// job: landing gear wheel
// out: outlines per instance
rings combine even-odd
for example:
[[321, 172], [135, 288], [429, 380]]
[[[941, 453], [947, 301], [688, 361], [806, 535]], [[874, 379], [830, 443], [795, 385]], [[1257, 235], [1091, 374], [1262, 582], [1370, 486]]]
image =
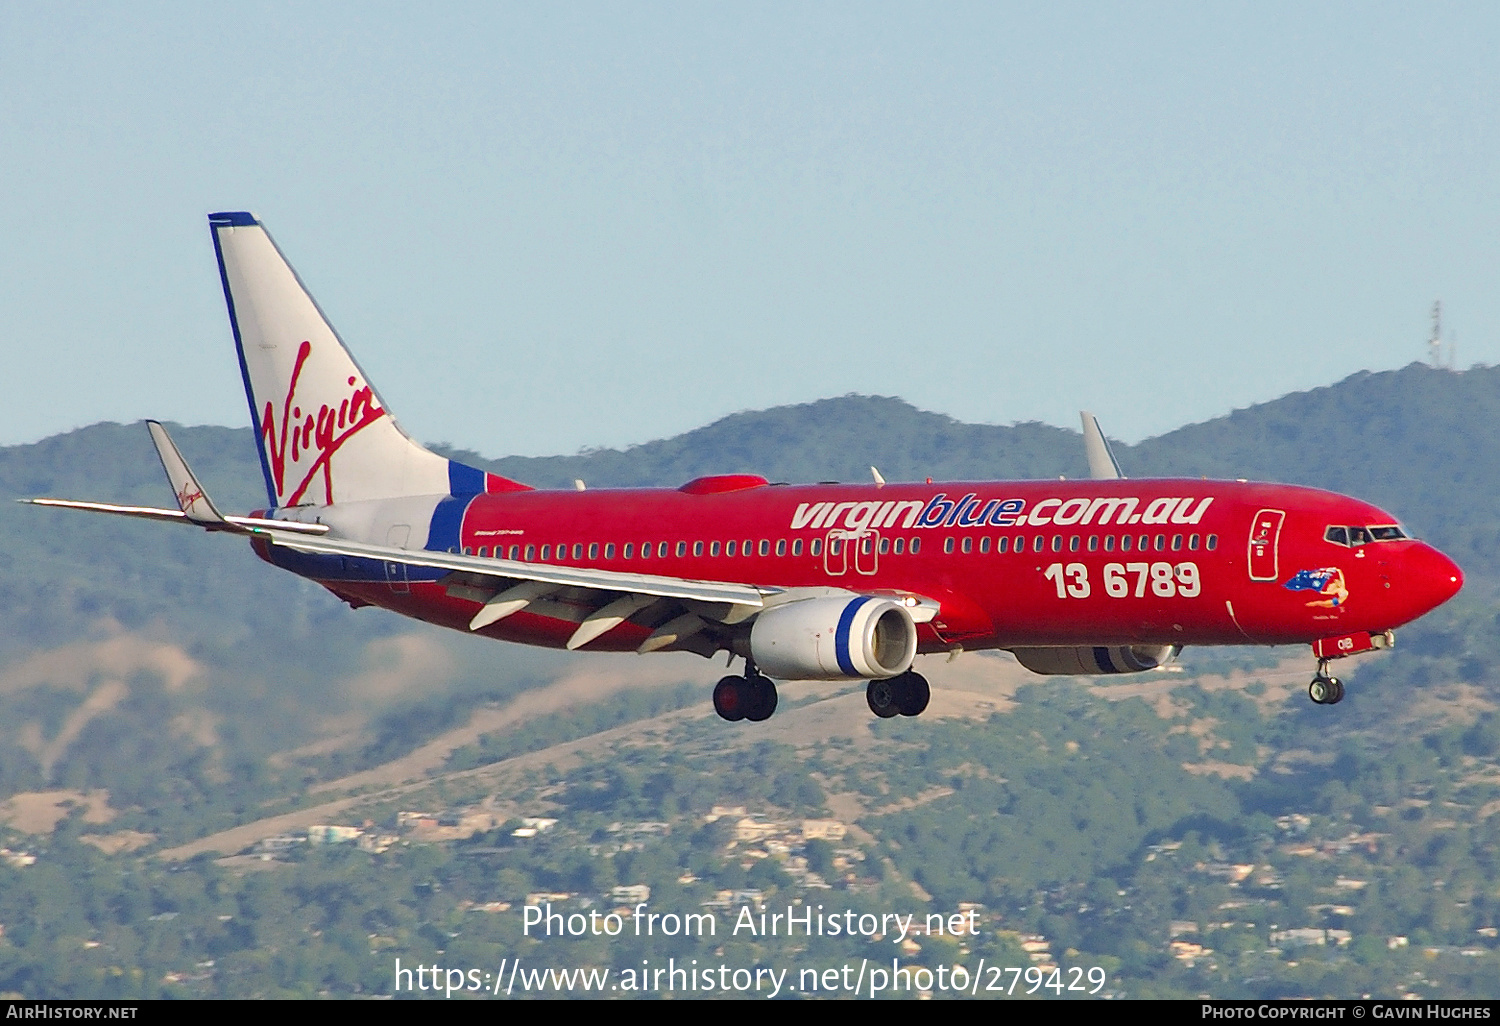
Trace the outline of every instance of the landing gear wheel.
[[726, 676], [719, 681], [713, 692], [713, 703], [716, 713], [725, 720], [733, 722], [743, 719], [746, 715], [747, 697], [744, 678], [736, 676]]
[[756, 674], [745, 678], [746, 701], [744, 715], [747, 720], [754, 722], [760, 722], [769, 718], [774, 712], [778, 703], [777, 690], [773, 681], [762, 675]]
[[879, 718], [886, 719], [894, 717], [901, 712], [899, 701], [900, 689], [896, 679], [870, 680], [867, 685], [867, 703], [871, 711]]
[[1344, 686], [1338, 678], [1325, 676], [1321, 674], [1313, 678], [1308, 690], [1309, 697], [1315, 704], [1324, 705], [1335, 705], [1343, 699], [1345, 692]]
[[1331, 677], [1328, 682], [1332, 685], [1333, 692], [1332, 696], [1327, 700], [1327, 704], [1334, 705], [1342, 701], [1345, 695], [1345, 688], [1340, 679], [1335, 677]]
[[921, 675], [912, 671], [908, 671], [894, 679], [900, 685], [897, 694], [899, 711], [902, 716], [913, 717], [920, 715], [928, 706], [930, 699], [930, 688], [926, 679]]

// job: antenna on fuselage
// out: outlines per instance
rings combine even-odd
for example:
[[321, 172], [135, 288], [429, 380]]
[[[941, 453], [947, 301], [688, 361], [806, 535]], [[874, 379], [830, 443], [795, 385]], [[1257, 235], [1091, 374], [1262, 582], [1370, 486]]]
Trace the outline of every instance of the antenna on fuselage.
[[1113, 454], [1096, 417], [1088, 411], [1080, 411], [1085, 448], [1091, 479], [1102, 480], [1123, 479], [1125, 476]]

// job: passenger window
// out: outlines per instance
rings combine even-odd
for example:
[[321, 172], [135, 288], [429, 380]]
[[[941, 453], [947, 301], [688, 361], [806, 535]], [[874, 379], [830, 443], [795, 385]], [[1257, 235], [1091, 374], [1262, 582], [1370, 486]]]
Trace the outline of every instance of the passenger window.
[[1099, 544], [1099, 537], [1090, 535], [1088, 542], [1088, 551], [1093, 552], [1098, 550]]
[[683, 541], [676, 542], [676, 556], [679, 558], [685, 557], [687, 550], [687, 543]]
[[726, 555], [731, 557], [736, 555], [737, 551], [737, 543], [734, 541], [730, 541], [726, 543], [725, 550]]
[[1044, 536], [1038, 535], [1034, 537], [1033, 547], [1033, 551], [1039, 553], [1044, 551], [1045, 547], [1045, 540]]
[[831, 539], [829, 545], [829, 550], [831, 555], [838, 555], [842, 553], [843, 549], [843, 543], [841, 539]]
[[1200, 540], [1200, 536], [1196, 533], [1189, 536], [1188, 545], [1190, 550], [1195, 551], [1199, 548]]
[[822, 555], [823, 541], [821, 538], [814, 538], [811, 544], [810, 553], [814, 557]]
[[696, 557], [702, 557], [704, 550], [704, 543], [701, 541], [695, 541], [693, 544], [693, 555]]
[[599, 552], [599, 543], [590, 543], [588, 547], [588, 558], [591, 560], [597, 560]]
[[786, 543], [785, 539], [778, 539], [776, 543], [776, 556], [786, 556]]
[[954, 539], [951, 537], [947, 537], [944, 541], [943, 551], [950, 554], [954, 551]]
[[542, 545], [540, 552], [540, 560], [547, 561], [550, 559], [550, 545]]
[[[794, 539], [792, 545], [792, 552], [793, 556], [801, 556], [803, 551], [803, 541], [800, 539]], [[899, 540], [898, 542], [898, 552], [899, 550]]]
[[626, 543], [623, 548], [622, 555], [624, 559], [628, 560], [633, 557], [634, 546], [633, 543]]
[[[879, 549], [880, 554], [888, 554], [890, 547], [890, 540], [887, 538], [880, 538]], [[778, 555], [780, 555], [782, 546], [784, 546], [784, 542], [782, 543], [778, 543]]]
[[1103, 547], [1105, 552], [1113, 552], [1115, 549], [1115, 537], [1111, 535], [1106, 537], [1105, 535]]
[[1207, 536], [1206, 548], [1210, 551], [1216, 550], [1218, 542], [1217, 535], [1215, 534], [1211, 534]]
[[[509, 554], [509, 558], [512, 560], [518, 560], [519, 554], [519, 546], [511, 546]], [[497, 546], [497, 559], [499, 551]]]
[[759, 544], [758, 552], [760, 556], [765, 556], [769, 555], [770, 549], [769, 541], [762, 539]]
[[652, 554], [652, 543], [643, 543], [640, 550], [640, 558], [645, 559], [649, 559]]
[[535, 560], [535, 546], [528, 544], [525, 549], [525, 561], [532, 562]]
[[1061, 536], [1053, 536], [1051, 547], [1053, 552], [1060, 552], [1062, 548], [1062, 540]]
[[1131, 551], [1133, 546], [1133, 536], [1127, 535], [1123, 535], [1120, 539], [1120, 551], [1125, 552]]
[[662, 541], [657, 545], [657, 556], [660, 558], [667, 558], [669, 551], [669, 543]]
[[489, 554], [489, 546], [479, 546], [478, 553], [479, 557], [484, 558], [488, 558]]
[[971, 536], [965, 536], [962, 542], [962, 551], [966, 554], [971, 553], [973, 549], [973, 540]]
[[902, 554], [904, 550], [904, 538], [897, 538], [894, 542], [894, 550], [895, 554]]
[[742, 554], [747, 557], [752, 555], [753, 547], [753, 542], [747, 538], [742, 545]]
[[1166, 540], [1164, 535], [1155, 535], [1154, 547], [1156, 551], [1163, 551], [1166, 546]]
[[462, 549], [462, 555], [469, 556], [473, 554], [471, 547], [465, 545]]
[[1178, 534], [1172, 536], [1171, 547], [1172, 551], [1177, 551], [1182, 548], [1183, 536]]
[[1009, 549], [1009, 538], [1006, 536], [1001, 536], [997, 539], [996, 546], [997, 552], [1001, 554], [1007, 553]]
[[1072, 552], [1080, 551], [1081, 541], [1079, 536], [1071, 536], [1069, 540], [1069, 550]]
[[916, 555], [920, 552], [921, 544], [921, 538], [912, 538], [909, 549], [910, 554]]
[[572, 547], [572, 560], [582, 560], [583, 556], [583, 543], [574, 543]]
[[987, 553], [990, 551], [991, 539], [987, 536], [980, 538], [979, 551], [982, 553]]

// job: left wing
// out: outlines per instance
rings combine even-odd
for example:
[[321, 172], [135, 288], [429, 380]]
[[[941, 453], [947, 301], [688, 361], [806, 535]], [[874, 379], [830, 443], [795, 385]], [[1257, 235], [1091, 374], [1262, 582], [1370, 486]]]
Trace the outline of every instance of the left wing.
[[263, 518], [222, 515], [210, 500], [165, 429], [159, 422], [148, 420], [147, 425], [163, 467], [178, 503], [178, 509], [169, 509], [47, 498], [22, 499], [17, 501], [40, 506], [75, 509], [148, 519], [191, 523], [207, 530], [244, 534], [259, 529], [314, 535], [326, 534], [330, 528], [322, 524], [307, 524]]
[[[682, 644], [691, 649], [695, 635], [745, 623], [766, 607], [837, 589], [792, 589], [490, 558], [372, 544], [329, 536], [329, 525], [254, 517], [225, 516], [218, 511], [161, 424], [148, 420], [153, 442], [178, 502], [178, 510], [43, 498], [20, 500], [33, 504], [187, 523], [209, 530], [248, 535], [290, 551], [318, 555], [335, 555], [450, 572], [442, 580], [451, 591], [482, 603], [468, 627], [473, 632], [529, 607], [543, 615], [560, 617], [578, 624], [566, 647], [573, 650], [587, 644], [649, 607], [656, 606], [645, 622], [658, 624], [637, 650], [647, 652]], [[916, 623], [935, 618], [940, 603], [921, 596], [901, 596]]]

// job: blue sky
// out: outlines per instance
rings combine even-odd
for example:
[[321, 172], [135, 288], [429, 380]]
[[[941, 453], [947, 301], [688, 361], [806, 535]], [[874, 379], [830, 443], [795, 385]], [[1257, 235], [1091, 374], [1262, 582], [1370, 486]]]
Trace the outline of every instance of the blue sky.
[[1431, 301], [1441, 297], [1462, 365], [1500, 360], [1499, 8], [1492, 4], [548, 5], [26, 4], [0, 5], [0, 350], [6, 355], [0, 443], [27, 441], [103, 419], [248, 424], [204, 214], [227, 208], [259, 212], [407, 430], [497, 456], [627, 445], [681, 432], [731, 412], [856, 392], [895, 395], [968, 421], [1076, 423], [1076, 409], [1094, 409], [1111, 435], [1132, 441], [1283, 394], [1423, 358]]

